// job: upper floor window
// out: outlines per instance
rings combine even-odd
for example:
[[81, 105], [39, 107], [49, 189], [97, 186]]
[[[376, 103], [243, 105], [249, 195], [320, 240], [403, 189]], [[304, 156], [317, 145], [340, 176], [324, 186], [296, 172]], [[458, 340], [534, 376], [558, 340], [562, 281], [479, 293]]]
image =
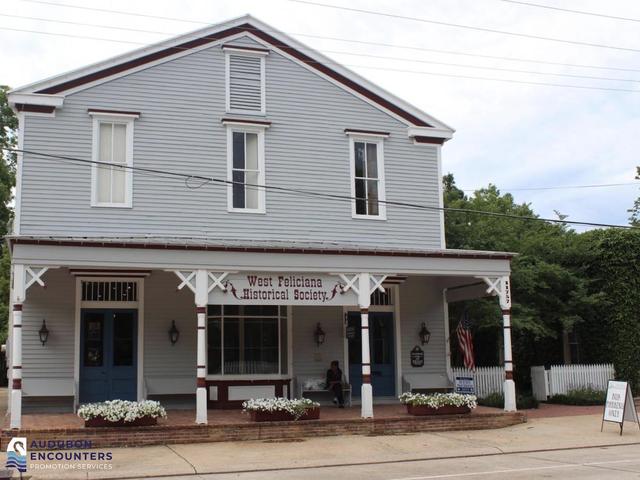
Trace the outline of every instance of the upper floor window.
[[259, 188], [265, 183], [264, 150], [264, 128], [256, 127], [228, 125], [228, 143], [227, 147], [228, 157], [228, 173], [227, 178], [230, 182], [228, 186], [228, 210], [232, 211], [252, 213], [265, 213], [265, 193], [264, 188]]
[[226, 55], [226, 111], [231, 113], [254, 114], [264, 115], [266, 111], [265, 90], [265, 57], [268, 51], [259, 49], [248, 49], [228, 46], [224, 47]]
[[131, 168], [133, 164], [133, 123], [136, 116], [101, 115], [92, 113], [93, 117], [93, 137], [92, 192], [91, 205], [109, 207], [132, 207], [132, 173]]
[[350, 135], [351, 191], [351, 195], [354, 199], [352, 203], [352, 217], [359, 218], [386, 219], [384, 170], [383, 147], [383, 139], [378, 137], [361, 137]]

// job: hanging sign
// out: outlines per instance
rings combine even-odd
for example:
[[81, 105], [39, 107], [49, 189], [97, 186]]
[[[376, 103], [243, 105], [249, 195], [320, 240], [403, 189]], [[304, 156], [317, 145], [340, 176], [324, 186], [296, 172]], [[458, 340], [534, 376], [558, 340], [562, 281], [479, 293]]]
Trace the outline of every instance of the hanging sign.
[[411, 351], [410, 354], [411, 366], [414, 367], [423, 367], [424, 365], [424, 352], [420, 347], [416, 345]]
[[608, 385], [601, 429], [602, 432], [605, 420], [607, 422], [619, 423], [620, 429], [620, 435], [622, 435], [624, 420], [637, 422], [640, 429], [640, 423], [629, 384], [626, 382], [609, 380]]
[[246, 305], [321, 305], [325, 306], [358, 305], [357, 295], [352, 289], [342, 294], [342, 282], [338, 276], [323, 274], [291, 274], [285, 273], [281, 274], [252, 272], [246, 273], [231, 274], [222, 281], [227, 291], [216, 288], [209, 292], [208, 304]]
[[456, 376], [454, 380], [454, 391], [455, 393], [471, 395], [475, 395], [475, 381], [473, 376]]

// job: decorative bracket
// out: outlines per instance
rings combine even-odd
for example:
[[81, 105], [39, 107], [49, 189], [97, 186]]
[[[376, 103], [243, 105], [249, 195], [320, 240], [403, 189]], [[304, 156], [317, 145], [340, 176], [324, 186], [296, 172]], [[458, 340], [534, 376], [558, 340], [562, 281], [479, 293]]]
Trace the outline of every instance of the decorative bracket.
[[39, 267], [19, 264], [15, 264], [13, 268], [13, 303], [21, 303], [25, 300], [27, 289], [36, 283], [46, 289], [46, 284], [42, 277], [51, 268], [59, 268], [57, 267]]
[[208, 277], [210, 281], [207, 291], [209, 293], [218, 287], [225, 293], [227, 292], [227, 286], [221, 282], [232, 272], [223, 272], [217, 276], [212, 273], [213, 272], [208, 272]]
[[486, 290], [487, 294], [498, 296], [501, 308], [504, 310], [510, 309], [512, 304], [511, 300], [510, 277], [508, 276], [504, 276], [493, 278], [485, 277], [476, 277], [481, 279], [490, 287]]
[[183, 271], [175, 270], [174, 272], [182, 282], [178, 285], [177, 290], [180, 290], [186, 286], [195, 294], [196, 292], [196, 270], [190, 271]]
[[356, 274], [348, 278], [346, 274], [341, 273], [337, 275], [339, 275], [341, 279], [345, 282], [345, 285], [341, 286], [341, 293], [346, 293], [350, 290], [353, 290], [357, 294], [359, 294], [359, 284], [357, 287], [356, 285], [359, 279], [359, 274]]
[[213, 272], [206, 270], [172, 270], [182, 282], [177, 286], [178, 291], [187, 286], [197, 298], [197, 302], [206, 304], [207, 300], [206, 297], [216, 288], [220, 288], [222, 292], [227, 292], [227, 288], [223, 281], [229, 274], [235, 272]]
[[371, 284], [370, 285], [370, 290], [369, 294], [371, 294], [375, 291], [377, 290], [384, 294], [385, 290], [382, 284], [384, 282], [388, 275], [382, 275], [381, 274], [379, 278], [372, 274], [369, 276]]

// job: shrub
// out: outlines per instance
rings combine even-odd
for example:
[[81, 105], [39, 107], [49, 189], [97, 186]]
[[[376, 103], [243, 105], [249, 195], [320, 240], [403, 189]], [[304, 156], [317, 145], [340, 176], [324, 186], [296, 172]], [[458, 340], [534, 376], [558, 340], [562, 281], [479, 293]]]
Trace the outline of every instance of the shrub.
[[166, 418], [166, 412], [159, 402], [147, 400], [141, 402], [118, 400], [112, 400], [99, 403], [91, 403], [80, 406], [78, 410], [77, 415], [84, 420], [89, 420], [95, 418], [103, 418], [108, 421], [115, 422], [121, 421], [128, 422], [132, 422], [140, 418], [146, 417], [157, 418]]
[[468, 395], [453, 393], [443, 393], [425, 394], [405, 392], [398, 397], [401, 403], [414, 406], [425, 405], [437, 409], [444, 406], [448, 406], [461, 407], [465, 406], [471, 409], [477, 408], [477, 399], [475, 395]]
[[[496, 408], [504, 408], [504, 397], [502, 393], [491, 393], [485, 397], [478, 399], [478, 404], [484, 406]], [[518, 394], [516, 397], [516, 409], [527, 409], [538, 408], [539, 403], [532, 395]]]
[[555, 404], [576, 405], [604, 405], [606, 397], [606, 391], [598, 390], [591, 387], [584, 388], [572, 389], [565, 394], [557, 394], [550, 397], [547, 402]]

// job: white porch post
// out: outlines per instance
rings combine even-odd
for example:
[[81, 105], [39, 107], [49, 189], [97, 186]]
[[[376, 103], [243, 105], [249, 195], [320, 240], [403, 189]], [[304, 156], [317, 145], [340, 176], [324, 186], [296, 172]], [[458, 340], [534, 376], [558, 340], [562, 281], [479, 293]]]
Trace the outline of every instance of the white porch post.
[[24, 277], [25, 273], [23, 265], [13, 265], [13, 296], [12, 300], [13, 306], [13, 321], [11, 333], [11, 354], [12, 358], [11, 363], [12, 368], [11, 375], [12, 380], [10, 402], [10, 428], [16, 429], [21, 427], [22, 382], [22, 302], [24, 301], [25, 291], [24, 287], [25, 281]]
[[500, 279], [501, 286], [499, 296], [499, 300], [503, 318], [504, 359], [505, 376], [504, 389], [504, 410], [509, 412], [516, 411], [516, 397], [515, 384], [513, 378], [513, 366], [511, 340], [511, 301], [510, 280], [509, 276], [505, 276]]
[[207, 411], [206, 372], [206, 314], [208, 299], [208, 272], [205, 270], [197, 270], [195, 280], [195, 298], [197, 318], [197, 378], [196, 401], [196, 423], [201, 424], [208, 424]]
[[370, 273], [359, 273], [358, 296], [358, 301], [361, 315], [362, 367], [361, 406], [361, 414], [362, 418], [373, 418], [373, 407], [371, 377], [369, 334], [369, 324], [368, 317], [370, 302]]

